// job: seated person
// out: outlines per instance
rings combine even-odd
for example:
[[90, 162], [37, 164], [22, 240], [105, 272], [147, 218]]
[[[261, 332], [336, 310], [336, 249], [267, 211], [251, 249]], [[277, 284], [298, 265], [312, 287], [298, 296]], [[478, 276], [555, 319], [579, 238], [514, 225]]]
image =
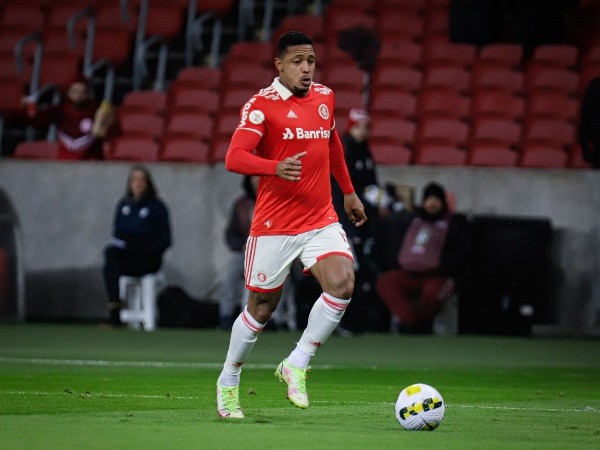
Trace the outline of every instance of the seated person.
[[119, 276], [124, 275], [139, 277], [148, 274], [157, 272], [161, 267], [163, 254], [171, 244], [171, 235], [168, 211], [166, 207], [158, 197], [150, 173], [143, 167], [137, 166], [131, 169], [128, 177], [126, 195], [118, 203], [115, 214], [113, 236], [109, 245], [105, 250], [104, 280], [109, 299], [108, 307], [110, 316], [110, 325], [120, 325], [120, 310], [123, 306], [119, 296]]
[[454, 276], [461, 271], [467, 259], [469, 249], [465, 230], [466, 222], [464, 218], [449, 211], [446, 193], [443, 187], [436, 183], [430, 183], [424, 188], [422, 206], [411, 213], [407, 210], [390, 214], [382, 241], [384, 247], [382, 264], [384, 271], [377, 280], [377, 292], [390, 311], [394, 320], [399, 321], [399, 330], [404, 331], [430, 331], [433, 319], [454, 291]]

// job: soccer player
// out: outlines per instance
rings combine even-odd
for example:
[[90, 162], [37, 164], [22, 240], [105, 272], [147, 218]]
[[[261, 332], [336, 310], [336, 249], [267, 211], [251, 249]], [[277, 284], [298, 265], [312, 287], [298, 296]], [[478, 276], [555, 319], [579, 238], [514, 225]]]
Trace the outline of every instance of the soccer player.
[[234, 322], [225, 363], [217, 382], [217, 406], [220, 417], [244, 418], [239, 399], [239, 387], [241, 367], [280, 300], [282, 288], [294, 259], [299, 257], [304, 266], [319, 282], [323, 291], [311, 310], [306, 328], [295, 348], [277, 367], [275, 375], [288, 386], [287, 395], [293, 405], [307, 409], [309, 402], [306, 386], [306, 374], [311, 358], [337, 326], [350, 300], [354, 285], [353, 256], [332, 204], [330, 177], [331, 172], [343, 191], [345, 212], [357, 227], [367, 220], [362, 203], [354, 191], [344, 159], [343, 148], [335, 128], [333, 114], [335, 102], [332, 90], [313, 81], [316, 58], [311, 38], [301, 32], [291, 31], [280, 37], [274, 62], [279, 74], [272, 84], [252, 97], [241, 109], [241, 120], [233, 135], [225, 160], [227, 169], [240, 174], [260, 176], [256, 206], [245, 253], [245, 281], [250, 294], [247, 306]]

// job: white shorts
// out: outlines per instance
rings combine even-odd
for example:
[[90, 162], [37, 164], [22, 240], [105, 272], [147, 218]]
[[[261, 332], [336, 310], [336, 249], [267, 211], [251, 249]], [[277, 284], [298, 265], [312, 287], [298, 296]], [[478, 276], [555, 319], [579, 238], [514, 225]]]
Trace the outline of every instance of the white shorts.
[[281, 289], [289, 273], [292, 262], [299, 257], [306, 269], [310, 269], [316, 262], [330, 255], [340, 255], [345, 256], [353, 260], [353, 254], [344, 231], [339, 223], [335, 223], [323, 228], [296, 235], [250, 236], [247, 241], [244, 272], [246, 285], [249, 290], [261, 292], [272, 292]]

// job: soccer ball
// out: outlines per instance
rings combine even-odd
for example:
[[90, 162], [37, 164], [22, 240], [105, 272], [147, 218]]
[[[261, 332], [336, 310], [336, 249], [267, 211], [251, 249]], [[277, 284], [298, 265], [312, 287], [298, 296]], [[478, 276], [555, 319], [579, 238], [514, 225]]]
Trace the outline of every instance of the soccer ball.
[[439, 426], [444, 416], [445, 410], [445, 404], [443, 399], [439, 392], [434, 388], [425, 384], [420, 383], [411, 385], [402, 390], [399, 395], [395, 405], [395, 411], [397, 420], [404, 429], [411, 430], [434, 430]]

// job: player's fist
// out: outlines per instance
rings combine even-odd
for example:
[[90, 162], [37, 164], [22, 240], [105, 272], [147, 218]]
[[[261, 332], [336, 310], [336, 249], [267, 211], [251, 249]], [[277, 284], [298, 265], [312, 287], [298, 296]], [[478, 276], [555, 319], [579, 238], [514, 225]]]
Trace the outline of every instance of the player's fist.
[[302, 163], [301, 159], [306, 155], [306, 150], [293, 156], [286, 158], [278, 163], [276, 169], [276, 175], [286, 180], [291, 181], [298, 181], [301, 179], [301, 175]]

